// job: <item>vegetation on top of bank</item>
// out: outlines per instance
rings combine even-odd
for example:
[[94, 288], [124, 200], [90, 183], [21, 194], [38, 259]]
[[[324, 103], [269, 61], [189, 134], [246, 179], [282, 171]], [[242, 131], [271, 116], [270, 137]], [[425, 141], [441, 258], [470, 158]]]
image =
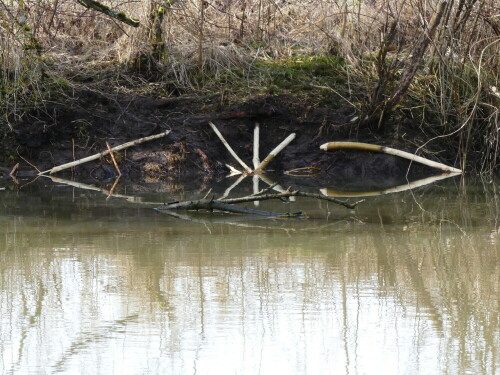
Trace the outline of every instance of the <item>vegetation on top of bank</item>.
[[370, 131], [390, 134], [401, 121], [448, 149], [456, 150], [462, 168], [468, 166], [483, 172], [491, 172], [500, 165], [500, 81], [500, 23], [499, 10], [495, 0], [464, 0], [441, 2], [436, 0], [396, 1], [383, 0], [334, 2], [327, 0], [310, 1], [232, 0], [217, 1], [195, 0], [150, 0], [138, 2], [121, 1], [29, 0], [15, 2], [0, 0], [0, 104], [2, 133], [12, 131], [24, 112], [49, 100], [59, 100], [72, 85], [91, 84], [158, 95], [166, 96], [219, 94], [222, 105], [260, 94], [292, 94], [318, 105], [344, 105], [353, 108], [353, 126]]

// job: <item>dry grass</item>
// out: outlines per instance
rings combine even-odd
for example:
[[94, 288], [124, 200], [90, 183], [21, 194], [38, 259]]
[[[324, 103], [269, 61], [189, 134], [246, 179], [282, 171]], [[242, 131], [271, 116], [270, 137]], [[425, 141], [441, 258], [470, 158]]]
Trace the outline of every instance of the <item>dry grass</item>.
[[[0, 0], [0, 47], [3, 51], [0, 71], [2, 99], [0, 104], [4, 117], [17, 113], [23, 105], [38, 100], [44, 93], [33, 90], [41, 78], [40, 62], [26, 45], [26, 36], [18, 25], [24, 11], [34, 37], [44, 45], [43, 58], [52, 65], [52, 71], [62, 64], [75, 70], [107, 66], [125, 66], [139, 72], [149, 80], [172, 83], [183, 92], [200, 88], [217, 78], [230, 76], [241, 85], [259, 75], [257, 61], [279, 61], [295, 55], [332, 55], [344, 59], [345, 87], [341, 90], [360, 111], [364, 110], [380, 77], [377, 67], [377, 55], [390, 24], [397, 22], [395, 35], [387, 49], [386, 63], [389, 69], [384, 97], [397, 85], [402, 71], [437, 6], [437, 0], [355, 1], [312, 0], [308, 1], [238, 0], [202, 1], [198, 0], [170, 1], [105, 1], [107, 5], [141, 21], [141, 28], [133, 28], [83, 7], [73, 0], [27, 0], [23, 11], [20, 2]], [[398, 108], [398, 113], [416, 120], [430, 139], [436, 137], [449, 139], [450, 147], [457, 148], [457, 157], [465, 167], [469, 159], [474, 159], [477, 170], [490, 171], [498, 167], [500, 155], [499, 94], [500, 10], [495, 0], [459, 0], [448, 5], [437, 33], [404, 100]], [[162, 22], [158, 22], [158, 6], [164, 6]], [[158, 52], [158, 41], [163, 48]]]

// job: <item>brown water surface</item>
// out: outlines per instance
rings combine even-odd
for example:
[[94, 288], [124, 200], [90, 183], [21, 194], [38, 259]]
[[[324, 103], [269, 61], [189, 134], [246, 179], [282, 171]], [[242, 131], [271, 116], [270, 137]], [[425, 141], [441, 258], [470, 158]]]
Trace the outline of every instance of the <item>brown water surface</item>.
[[[498, 374], [500, 370], [500, 261], [500, 207], [498, 182], [465, 181], [455, 178], [410, 191], [369, 198], [354, 211], [322, 202], [300, 199], [288, 205], [272, 202], [271, 207], [279, 211], [304, 209], [310, 218], [303, 220], [257, 220], [241, 217], [237, 222], [227, 223], [228, 215], [191, 214], [190, 221], [155, 212], [149, 206], [131, 203], [121, 199], [109, 199], [99, 192], [79, 190], [44, 181], [25, 188], [0, 190], [0, 374], [405, 374]], [[149, 194], [146, 200], [172, 200], [171, 196]]]

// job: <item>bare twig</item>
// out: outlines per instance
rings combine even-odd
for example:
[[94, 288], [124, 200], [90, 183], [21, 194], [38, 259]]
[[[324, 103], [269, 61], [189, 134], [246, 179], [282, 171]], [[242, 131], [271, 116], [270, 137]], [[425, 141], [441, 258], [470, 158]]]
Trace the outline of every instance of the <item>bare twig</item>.
[[[106, 144], [106, 145], [112, 160], [114, 166], [117, 172], [119, 178], [122, 175], [119, 167], [117, 163], [112, 150], [111, 147], [107, 141]], [[113, 186], [114, 188], [114, 185]]]
[[20, 155], [18, 150], [16, 150], [19, 157], [25, 162], [33, 168], [39, 173], [40, 173], [40, 171], [36, 166], [31, 163], [25, 158], [21, 155]]
[[9, 174], [10, 177], [14, 179], [15, 178], [15, 174], [19, 167], [19, 163], [16, 163], [12, 169]]
[[109, 193], [106, 199], [107, 200], [112, 197], [115, 189], [118, 183], [121, 176], [122, 175], [118, 175], [115, 180], [112, 186], [109, 191]]

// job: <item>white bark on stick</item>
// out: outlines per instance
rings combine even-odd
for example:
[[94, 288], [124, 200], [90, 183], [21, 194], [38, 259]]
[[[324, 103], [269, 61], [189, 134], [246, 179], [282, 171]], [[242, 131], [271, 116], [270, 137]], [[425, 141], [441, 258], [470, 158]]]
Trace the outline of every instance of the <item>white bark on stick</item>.
[[326, 151], [336, 149], [356, 149], [376, 152], [380, 152], [400, 157], [426, 165], [430, 167], [438, 169], [446, 172], [455, 173], [462, 173], [461, 169], [454, 168], [438, 162], [432, 161], [422, 157], [403, 151], [395, 149], [388, 147], [370, 144], [366, 143], [352, 142], [330, 142], [323, 144], [319, 148]]
[[274, 149], [270, 152], [268, 156], [262, 161], [256, 169], [261, 171], [264, 170], [267, 165], [273, 160], [276, 155], [280, 152], [290, 143], [295, 139], [296, 135], [295, 133], [292, 133]]
[[[48, 173], [53, 174], [60, 171], [79, 165], [98, 159], [111, 153], [107, 150], [69, 163], [58, 166], [52, 168], [52, 169], [39, 173], [39, 175], [43, 175]], [[159, 134], [146, 137], [131, 141], [115, 147], [110, 150], [117, 151], [125, 149], [145, 142], [163, 137], [169, 134], [170, 130]]]
[[259, 153], [260, 141], [260, 126], [257, 122], [255, 125], [254, 132], [253, 154], [253, 165], [254, 169], [257, 169], [260, 163]]
[[209, 122], [209, 126], [210, 125], [212, 129], [227, 149], [235, 159], [248, 173], [252, 173], [253, 172], [251, 168], [241, 160], [222, 135], [217, 128], [212, 122]]

